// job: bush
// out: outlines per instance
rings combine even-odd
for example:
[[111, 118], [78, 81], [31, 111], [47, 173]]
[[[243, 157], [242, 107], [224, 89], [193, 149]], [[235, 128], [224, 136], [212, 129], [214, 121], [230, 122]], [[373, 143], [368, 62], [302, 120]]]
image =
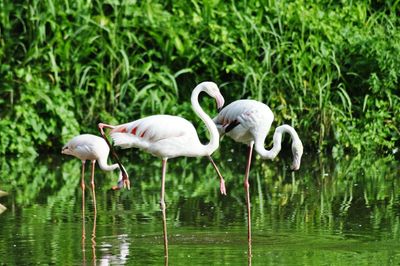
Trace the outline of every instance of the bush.
[[[193, 86], [204, 80], [212, 80], [218, 83], [228, 102], [241, 98], [253, 98], [267, 103], [275, 113], [277, 122], [273, 124], [290, 123], [298, 130], [307, 150], [330, 150], [333, 146], [336, 155], [351, 151], [369, 150], [390, 152], [399, 142], [399, 100], [398, 79], [400, 71], [399, 55], [400, 49], [398, 7], [395, 1], [366, 1], [358, 3], [351, 1], [247, 1], [243, 2], [197, 1], [104, 1], [70, 1], [20, 2], [5, 0], [0, 5], [0, 101], [2, 133], [0, 139], [0, 154], [33, 152], [37, 150], [58, 151], [68, 138], [81, 132], [95, 133], [97, 122], [122, 123], [155, 113], [167, 113], [181, 115], [196, 121], [188, 100]], [[206, 101], [205, 106], [211, 108], [211, 104]]]

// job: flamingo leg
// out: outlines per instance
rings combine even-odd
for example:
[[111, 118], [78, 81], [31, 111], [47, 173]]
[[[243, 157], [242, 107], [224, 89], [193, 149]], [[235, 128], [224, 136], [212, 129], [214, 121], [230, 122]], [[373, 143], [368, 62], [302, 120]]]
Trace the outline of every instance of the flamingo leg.
[[84, 240], [85, 236], [85, 229], [84, 225], [85, 217], [85, 183], [84, 179], [85, 165], [86, 161], [82, 161], [82, 170], [81, 179], [82, 197], [82, 209], [83, 227], [83, 233], [82, 237]]
[[123, 187], [126, 187], [129, 191], [130, 189], [130, 181], [126, 172], [120, 161], [118, 156], [113, 147], [106, 136], [104, 130], [104, 128], [108, 128], [113, 129], [116, 127], [114, 126], [102, 123], [99, 123], [98, 126], [99, 131], [109, 147], [113, 156], [117, 162], [122, 173], [123, 179]]
[[250, 142], [248, 152], [248, 157], [245, 174], [244, 185], [246, 193], [246, 198], [248, 225], [248, 256], [250, 257], [252, 256], [251, 247], [251, 240], [252, 242], [251, 235], [251, 213], [250, 194], [249, 188], [250, 186], [248, 181], [252, 157], [254, 142]]
[[166, 158], [162, 160], [162, 175], [161, 194], [160, 205], [162, 213], [163, 219], [163, 224], [164, 244], [164, 254], [167, 259], [168, 255], [168, 243], [167, 234], [166, 215], [165, 196], [165, 178], [166, 174], [167, 158]]
[[92, 160], [91, 165], [91, 184], [93, 200], [94, 208], [94, 212], [97, 213], [96, 201], [95, 186], [94, 178], [95, 166], [96, 160]]
[[82, 161], [82, 168], [81, 179], [82, 197], [82, 245], [83, 261], [86, 261], [85, 250], [85, 237], [86, 239], [85, 232], [85, 184], [84, 179], [85, 165], [85, 161]]
[[226, 192], [225, 181], [217, 166], [211, 156], [208, 156], [208, 158], [216, 171], [220, 179], [220, 190], [221, 194], [226, 195]]

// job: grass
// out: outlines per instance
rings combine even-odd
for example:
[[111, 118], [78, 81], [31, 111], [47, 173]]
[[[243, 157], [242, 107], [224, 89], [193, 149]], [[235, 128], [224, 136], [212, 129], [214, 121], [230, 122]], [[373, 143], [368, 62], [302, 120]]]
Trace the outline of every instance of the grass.
[[[156, 113], [167, 113], [181, 115], [196, 121], [188, 100], [192, 89], [199, 81], [212, 80], [219, 84], [227, 102], [242, 98], [253, 98], [264, 102], [272, 108], [276, 118], [275, 126], [284, 123], [290, 123], [298, 130], [307, 150], [334, 151], [336, 157], [348, 152], [368, 150], [390, 153], [400, 143], [398, 78], [400, 71], [398, 1], [342, 1], [338, 3], [330, 1], [251, 1], [239, 2], [201, 1], [124, 1], [34, 1], [29, 3], [4, 0], [0, 5], [0, 124], [2, 131], [0, 138], [0, 153], [35, 153], [39, 151], [56, 151], [72, 136], [82, 132], [96, 133], [97, 122], [122, 123]], [[207, 101], [204, 106], [212, 108]]]

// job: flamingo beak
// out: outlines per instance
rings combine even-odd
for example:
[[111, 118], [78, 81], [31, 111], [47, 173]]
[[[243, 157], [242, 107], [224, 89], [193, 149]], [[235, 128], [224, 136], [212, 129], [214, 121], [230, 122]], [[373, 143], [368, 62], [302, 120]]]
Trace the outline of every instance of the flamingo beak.
[[222, 95], [220, 94], [218, 95], [217, 95], [215, 99], [216, 99], [217, 110], [219, 114], [220, 110], [221, 111], [225, 101]]
[[126, 189], [130, 190], [130, 184], [129, 177], [124, 167], [121, 165], [119, 176], [119, 179], [117, 185], [112, 187], [113, 190], [119, 190], [123, 188], [128, 188]]
[[118, 187], [121, 188], [128, 188], [126, 189], [130, 190], [130, 184], [129, 177], [125, 169], [123, 168], [122, 174], [122, 178], [118, 183]]
[[292, 168], [290, 169], [294, 171], [299, 170], [301, 162], [301, 160], [303, 153], [303, 146], [301, 142], [301, 141], [299, 142], [293, 142], [292, 147], [293, 158], [293, 162], [291, 167]]

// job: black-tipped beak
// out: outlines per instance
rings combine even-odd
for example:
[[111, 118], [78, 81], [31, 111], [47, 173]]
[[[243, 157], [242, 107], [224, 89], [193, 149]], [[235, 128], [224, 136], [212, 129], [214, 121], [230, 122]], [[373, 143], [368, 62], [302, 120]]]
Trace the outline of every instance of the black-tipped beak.
[[221, 108], [217, 108], [217, 111], [219, 114], [222, 109], [222, 106]]

